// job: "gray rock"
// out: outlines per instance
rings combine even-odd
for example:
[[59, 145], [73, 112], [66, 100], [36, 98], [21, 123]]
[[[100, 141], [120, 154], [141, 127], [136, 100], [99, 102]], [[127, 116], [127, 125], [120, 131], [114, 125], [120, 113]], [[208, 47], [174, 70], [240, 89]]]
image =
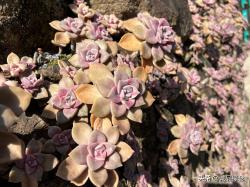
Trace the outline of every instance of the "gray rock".
[[48, 126], [48, 124], [42, 119], [38, 116], [34, 114], [30, 117], [27, 117], [24, 113], [18, 118], [17, 122], [8, 129], [10, 132], [15, 133], [22, 135], [28, 135], [32, 133], [37, 130], [39, 130], [46, 129]]
[[13, 1], [5, 0], [0, 0], [0, 49], [1, 53], [0, 58], [0, 64], [6, 62], [6, 58], [8, 54], [12, 51], [20, 55], [30, 55], [32, 58], [32, 53], [39, 47], [43, 48], [47, 50], [51, 50], [53, 46], [51, 43], [51, 39], [52, 39], [55, 31], [49, 27], [49, 22], [55, 19], [62, 19], [68, 15], [70, 15], [70, 10], [67, 5], [65, 1], [57, 0], [11, 0]]
[[174, 26], [177, 33], [183, 37], [186, 37], [190, 32], [192, 28], [192, 23], [191, 14], [188, 5], [187, 0], [104, 0], [106, 1], [100, 0], [90, 0], [89, 2], [92, 8], [97, 10], [102, 13], [111, 14], [116, 14], [119, 18], [126, 19], [131, 18], [136, 16], [138, 12], [142, 11], [146, 11], [150, 12], [153, 16], [160, 17], [164, 17], [170, 22], [172, 26]]

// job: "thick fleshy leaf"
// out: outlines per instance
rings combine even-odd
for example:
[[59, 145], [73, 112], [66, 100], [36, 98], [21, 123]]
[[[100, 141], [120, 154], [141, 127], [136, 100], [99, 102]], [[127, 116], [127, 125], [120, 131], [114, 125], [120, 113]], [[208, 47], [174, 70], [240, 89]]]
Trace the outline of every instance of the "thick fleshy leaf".
[[97, 118], [93, 116], [95, 115], [91, 115], [92, 119], [91, 118], [92, 122], [91, 123], [93, 128], [100, 131], [104, 133], [105, 132], [110, 128], [112, 127], [112, 124], [109, 118]]
[[83, 103], [88, 104], [93, 104], [96, 99], [102, 96], [100, 94], [99, 92], [95, 86], [93, 85], [87, 84], [83, 84], [81, 85], [76, 89], [75, 93], [78, 99], [79, 100]]
[[124, 49], [130, 51], [137, 52], [135, 51], [140, 51], [142, 47], [142, 43], [141, 41], [137, 39], [135, 35], [131, 33], [127, 33], [123, 35], [119, 42], [119, 46]]
[[110, 50], [112, 55], [115, 56], [118, 52], [118, 46], [117, 42], [111, 41], [106, 41], [107, 44]]
[[[125, 80], [131, 77], [132, 75], [132, 73], [130, 67], [126, 64], [121, 64], [117, 66], [115, 73], [115, 80], [117, 84], [118, 82], [116, 81], [121, 80]], [[126, 75], [128, 76], [126, 78], [125, 74]], [[124, 73], [125, 75], [123, 75]]]
[[69, 63], [75, 67], [79, 67], [80, 69], [81, 66], [79, 62], [79, 58], [78, 54], [74, 54], [68, 61], [69, 61]]
[[142, 40], [145, 40], [145, 35], [146, 27], [142, 24], [144, 23], [140, 22], [137, 18], [133, 18], [125, 21], [124, 20], [122, 26], [126, 29], [134, 34], [135, 34], [136, 37]]
[[77, 186], [82, 186], [87, 182], [88, 178], [88, 169], [86, 169], [80, 176], [73, 180], [71, 180], [71, 183]]
[[145, 94], [145, 98], [144, 99], [146, 103], [146, 107], [150, 107], [154, 102], [155, 100], [151, 93], [148, 91], [146, 91]]
[[146, 43], [148, 42], [143, 42], [140, 50], [141, 56], [145, 59], [150, 59], [152, 56], [152, 52], [150, 46]]
[[92, 183], [96, 186], [100, 186], [104, 185], [108, 178], [108, 173], [106, 169], [102, 169], [95, 171], [93, 171], [89, 169], [88, 172], [89, 179], [90, 179]]
[[180, 138], [181, 136], [181, 127], [177, 126], [175, 126], [171, 128], [171, 132], [176, 138]]
[[43, 117], [49, 119], [56, 119], [57, 114], [59, 110], [54, 108], [52, 105], [48, 104], [44, 109], [41, 115]]
[[118, 153], [120, 154], [122, 161], [123, 162], [125, 162], [133, 155], [134, 151], [127, 143], [121, 141], [117, 144], [117, 148], [116, 148]]
[[87, 163], [87, 156], [88, 154], [87, 145], [80, 145], [75, 148], [69, 153], [69, 157], [71, 157], [74, 161], [75, 162], [78, 164], [82, 165], [86, 165]]
[[40, 88], [40, 92], [37, 93], [33, 98], [38, 100], [41, 99], [48, 98], [49, 94], [48, 96], [48, 90], [47, 92], [46, 88], [42, 87], [44, 88]]
[[118, 128], [120, 132], [121, 135], [124, 135], [128, 133], [130, 129], [130, 123], [128, 119], [124, 117], [122, 118], [115, 118], [113, 115], [112, 117], [112, 121], [113, 125], [118, 126]]
[[62, 47], [64, 47], [68, 44], [70, 43], [70, 39], [68, 35], [66, 34], [68, 33], [62, 32], [57, 32], [56, 34], [55, 32], [54, 40], [51, 41], [54, 45]]
[[58, 31], [64, 31], [64, 29], [62, 29], [60, 25], [61, 25], [61, 22], [57, 20], [55, 20], [49, 23], [50, 26]]
[[53, 169], [57, 166], [59, 162], [58, 160], [54, 155], [50, 154], [41, 154], [43, 159], [43, 161], [42, 166], [44, 171], [49, 171]]
[[12, 51], [7, 57], [7, 63], [10, 64], [16, 64], [20, 62], [20, 58], [14, 53]]
[[16, 136], [12, 134], [6, 132], [0, 132], [0, 149], [1, 151], [0, 164], [6, 164], [11, 162], [15, 160], [22, 159], [24, 154], [24, 143]]
[[97, 117], [105, 117], [109, 115], [111, 111], [110, 106], [110, 100], [108, 99], [103, 98], [105, 97], [99, 97], [95, 99], [90, 112], [93, 114]]
[[180, 146], [180, 139], [176, 139], [172, 141], [169, 145], [167, 149], [167, 152], [171, 155], [176, 155], [178, 152], [178, 150]]
[[99, 169], [103, 166], [104, 166], [105, 160], [98, 160], [93, 157], [90, 155], [88, 155], [87, 158], [87, 163], [89, 170], [95, 171]]
[[174, 115], [175, 119], [175, 120], [179, 126], [181, 126], [187, 122], [187, 117], [185, 115], [181, 114], [176, 114], [178, 115]]
[[58, 125], [64, 124], [70, 121], [71, 119], [72, 118], [68, 118], [68, 114], [67, 117], [64, 113], [64, 110], [60, 110], [57, 112], [56, 119]]
[[107, 138], [108, 142], [115, 145], [118, 141], [119, 140], [119, 136], [120, 134], [118, 129], [117, 126], [113, 126], [113, 127], [103, 129], [103, 131], [102, 131], [105, 135]]
[[82, 84], [86, 84], [90, 83], [90, 81], [88, 75], [88, 70], [84, 70], [84, 71], [81, 69], [79, 69], [76, 73], [73, 79], [76, 84], [78, 85]]
[[31, 139], [28, 143], [26, 147], [26, 151], [25, 149], [26, 154], [29, 154], [40, 153], [42, 149], [42, 145], [43, 146], [41, 142], [37, 140], [33, 139]]
[[138, 67], [134, 69], [133, 72], [133, 77], [138, 79], [144, 82], [146, 82], [147, 78], [147, 74], [144, 68], [142, 67]]
[[89, 76], [90, 80], [94, 83], [92, 84], [96, 84], [97, 81], [106, 79], [107, 78], [112, 80], [113, 79], [113, 75], [112, 74], [106, 65], [102, 64], [101, 64], [95, 63], [97, 64], [91, 64], [89, 67]]
[[7, 131], [9, 127], [13, 125], [17, 119], [17, 117], [10, 108], [9, 108], [5, 106], [0, 104], [0, 131]]
[[98, 90], [101, 94], [104, 97], [108, 97], [109, 94], [111, 89], [115, 86], [114, 80], [112, 79], [107, 78], [102, 80], [97, 80], [95, 83], [96, 86]]
[[173, 176], [169, 177], [169, 182], [170, 180], [171, 185], [173, 185], [173, 187], [181, 187], [180, 181], [175, 177], [171, 177]]
[[91, 134], [89, 140], [88, 144], [89, 142], [89, 144], [94, 143], [103, 143], [107, 141], [105, 134], [104, 134], [101, 132], [97, 130], [94, 130]]
[[58, 93], [59, 87], [59, 85], [57, 84], [50, 84], [48, 90], [50, 95], [53, 96]]
[[87, 168], [87, 166], [85, 165], [80, 165], [74, 162], [72, 158], [69, 157], [62, 161], [58, 168], [56, 175], [57, 176], [63, 179], [68, 181], [72, 181], [82, 175], [82, 174]]
[[122, 166], [121, 158], [119, 154], [116, 152], [115, 152], [107, 158], [105, 162], [104, 167], [105, 169], [112, 170]]
[[14, 166], [9, 173], [9, 182], [14, 183], [20, 183], [23, 179], [25, 176], [25, 174], [23, 170], [18, 168]]
[[128, 111], [127, 115], [128, 119], [129, 119], [136, 122], [141, 123], [142, 123], [142, 119], [143, 115], [142, 110], [138, 108], [139, 109], [132, 109]]
[[152, 73], [154, 67], [153, 64], [153, 59], [151, 58], [149, 59], [141, 58], [142, 66], [146, 69], [144, 70], [148, 73]]
[[38, 182], [36, 178], [27, 176], [26, 174], [25, 177], [23, 177], [21, 184], [22, 187], [38, 187]]
[[88, 140], [91, 134], [92, 130], [90, 126], [86, 124], [80, 123], [75, 123], [73, 124], [72, 133], [72, 137], [75, 142], [80, 145], [88, 145]]
[[118, 187], [119, 181], [119, 177], [116, 171], [114, 170], [108, 170], [108, 179], [104, 185], [104, 187]]
[[68, 88], [72, 88], [74, 85], [74, 81], [69, 77], [64, 77], [60, 80], [59, 84], [59, 88], [65, 88], [63, 89]]
[[69, 109], [64, 109], [62, 110], [65, 117], [69, 119], [73, 118], [77, 112], [79, 110], [76, 108], [71, 108]]
[[117, 118], [121, 117], [126, 113], [127, 109], [125, 105], [121, 104], [117, 104], [113, 102], [111, 102], [111, 110], [112, 116], [116, 117]]
[[180, 146], [178, 150], [178, 153], [179, 157], [184, 159], [188, 157], [188, 150], [183, 148]]
[[32, 98], [32, 95], [21, 88], [19, 87], [0, 87], [0, 91], [1, 95], [0, 100], [0, 104], [6, 105], [8, 107], [18, 116], [25, 111], [29, 106], [30, 102]]
[[162, 60], [164, 56], [164, 54], [161, 48], [162, 47], [157, 46], [159, 47], [153, 47], [152, 50], [152, 55], [155, 62]]

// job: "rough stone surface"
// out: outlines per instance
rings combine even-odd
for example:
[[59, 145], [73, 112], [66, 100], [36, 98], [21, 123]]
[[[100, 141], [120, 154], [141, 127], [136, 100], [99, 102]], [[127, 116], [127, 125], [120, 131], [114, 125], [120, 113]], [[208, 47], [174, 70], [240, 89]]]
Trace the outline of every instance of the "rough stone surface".
[[16, 52], [19, 55], [31, 55], [39, 46], [47, 50], [51, 50], [53, 46], [51, 43], [51, 39], [53, 38], [54, 32], [50, 27], [48, 23], [55, 19], [62, 19], [71, 13], [70, 9], [68, 8], [66, 0], [63, 1], [59, 0], [1, 0], [0, 3], [0, 64], [6, 62], [6, 56], [12, 51]]
[[131, 18], [136, 16], [138, 12], [143, 11], [148, 11], [153, 15], [157, 17], [163, 17], [167, 18], [171, 25], [175, 27], [176, 32], [183, 37], [187, 36], [191, 30], [192, 26], [192, 21], [190, 12], [188, 6], [187, 0], [104, 0], [106, 1], [100, 0], [90, 0], [89, 2], [92, 8], [97, 10], [102, 13], [112, 14], [113, 13], [120, 18], [125, 19]]
[[42, 119], [38, 116], [34, 114], [30, 117], [28, 117], [24, 114], [22, 114], [18, 119], [16, 123], [9, 128], [9, 131], [15, 133], [22, 135], [27, 135], [33, 133], [34, 131], [44, 129], [48, 127], [48, 124]]

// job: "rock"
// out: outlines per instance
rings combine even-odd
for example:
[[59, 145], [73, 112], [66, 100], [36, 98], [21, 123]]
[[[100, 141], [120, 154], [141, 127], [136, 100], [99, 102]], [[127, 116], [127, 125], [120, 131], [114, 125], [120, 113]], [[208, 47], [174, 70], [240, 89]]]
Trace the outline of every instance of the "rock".
[[66, 1], [58, 0], [30, 0], [26, 1], [20, 0], [15, 0], [11, 1], [7, 0], [0, 0], [0, 48], [1, 54], [0, 59], [0, 63], [6, 63], [6, 57], [11, 51], [16, 52], [19, 56], [26, 55], [31, 55], [32, 57], [34, 51], [39, 47], [43, 48], [47, 50], [51, 50], [53, 46], [51, 43], [55, 31], [51, 29], [48, 23], [53, 20], [58, 19], [62, 19], [65, 17], [69, 16], [71, 12]]
[[30, 117], [27, 117], [24, 113], [18, 118], [17, 122], [8, 129], [10, 132], [15, 133], [22, 135], [28, 135], [34, 132], [34, 131], [44, 129], [48, 127], [48, 124], [44, 121], [39, 116], [34, 114]]
[[92, 8], [97, 10], [102, 13], [110, 14], [114, 14], [122, 19], [126, 19], [131, 18], [136, 16], [138, 12], [142, 11], [146, 11], [150, 12], [153, 16], [160, 17], [165, 17], [169, 21], [176, 31], [180, 36], [185, 37], [189, 34], [192, 28], [192, 20], [188, 5], [187, 0], [104, 0], [106, 1], [100, 0], [90, 0], [89, 2]]
[[53, 82], [57, 82], [61, 79], [60, 70], [59, 66], [56, 64], [52, 65], [49, 65], [41, 67], [38, 72], [42, 75], [43, 75], [43, 77], [48, 79]]

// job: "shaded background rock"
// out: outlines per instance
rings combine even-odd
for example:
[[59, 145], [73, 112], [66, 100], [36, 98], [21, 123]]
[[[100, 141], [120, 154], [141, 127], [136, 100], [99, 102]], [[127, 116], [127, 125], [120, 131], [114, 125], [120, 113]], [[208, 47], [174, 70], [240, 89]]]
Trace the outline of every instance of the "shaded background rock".
[[120, 18], [125, 19], [131, 18], [136, 16], [138, 12], [142, 11], [146, 11], [150, 12], [153, 16], [160, 17], [164, 17], [170, 22], [172, 26], [174, 26], [177, 33], [183, 37], [187, 36], [190, 32], [192, 28], [192, 22], [191, 15], [189, 9], [187, 0], [89, 0], [89, 3], [93, 9], [97, 10], [102, 13], [112, 14], [112, 13], [116, 15]]
[[[33, 55], [33, 52], [39, 47], [43, 48], [45, 51], [58, 50], [50, 43], [55, 31], [51, 29], [48, 23], [53, 20], [58, 19], [62, 19], [68, 16], [73, 16], [73, 14], [68, 7], [68, 4], [72, 2], [72, 0], [14, 0], [10, 1], [6, 0], [0, 0], [0, 63], [5, 63], [7, 56], [12, 50], [20, 56], [25, 55]], [[111, 14], [113, 13], [123, 19], [127, 19], [136, 16], [139, 11], [148, 11], [155, 16], [167, 18], [170, 23], [174, 26], [177, 33], [184, 37], [187, 36], [190, 31], [192, 26], [191, 15], [188, 8], [187, 0], [87, 0], [91, 7], [103, 13]]]
[[53, 45], [51, 44], [51, 40], [54, 34], [54, 30], [49, 27], [49, 22], [55, 19], [61, 19], [72, 14], [67, 4], [70, 3], [65, 0], [5, 0], [1, 0], [0, 3], [0, 63], [5, 63], [7, 54], [13, 51], [19, 55], [32, 55], [35, 50], [39, 47], [41, 47], [47, 50], [53, 50]]

